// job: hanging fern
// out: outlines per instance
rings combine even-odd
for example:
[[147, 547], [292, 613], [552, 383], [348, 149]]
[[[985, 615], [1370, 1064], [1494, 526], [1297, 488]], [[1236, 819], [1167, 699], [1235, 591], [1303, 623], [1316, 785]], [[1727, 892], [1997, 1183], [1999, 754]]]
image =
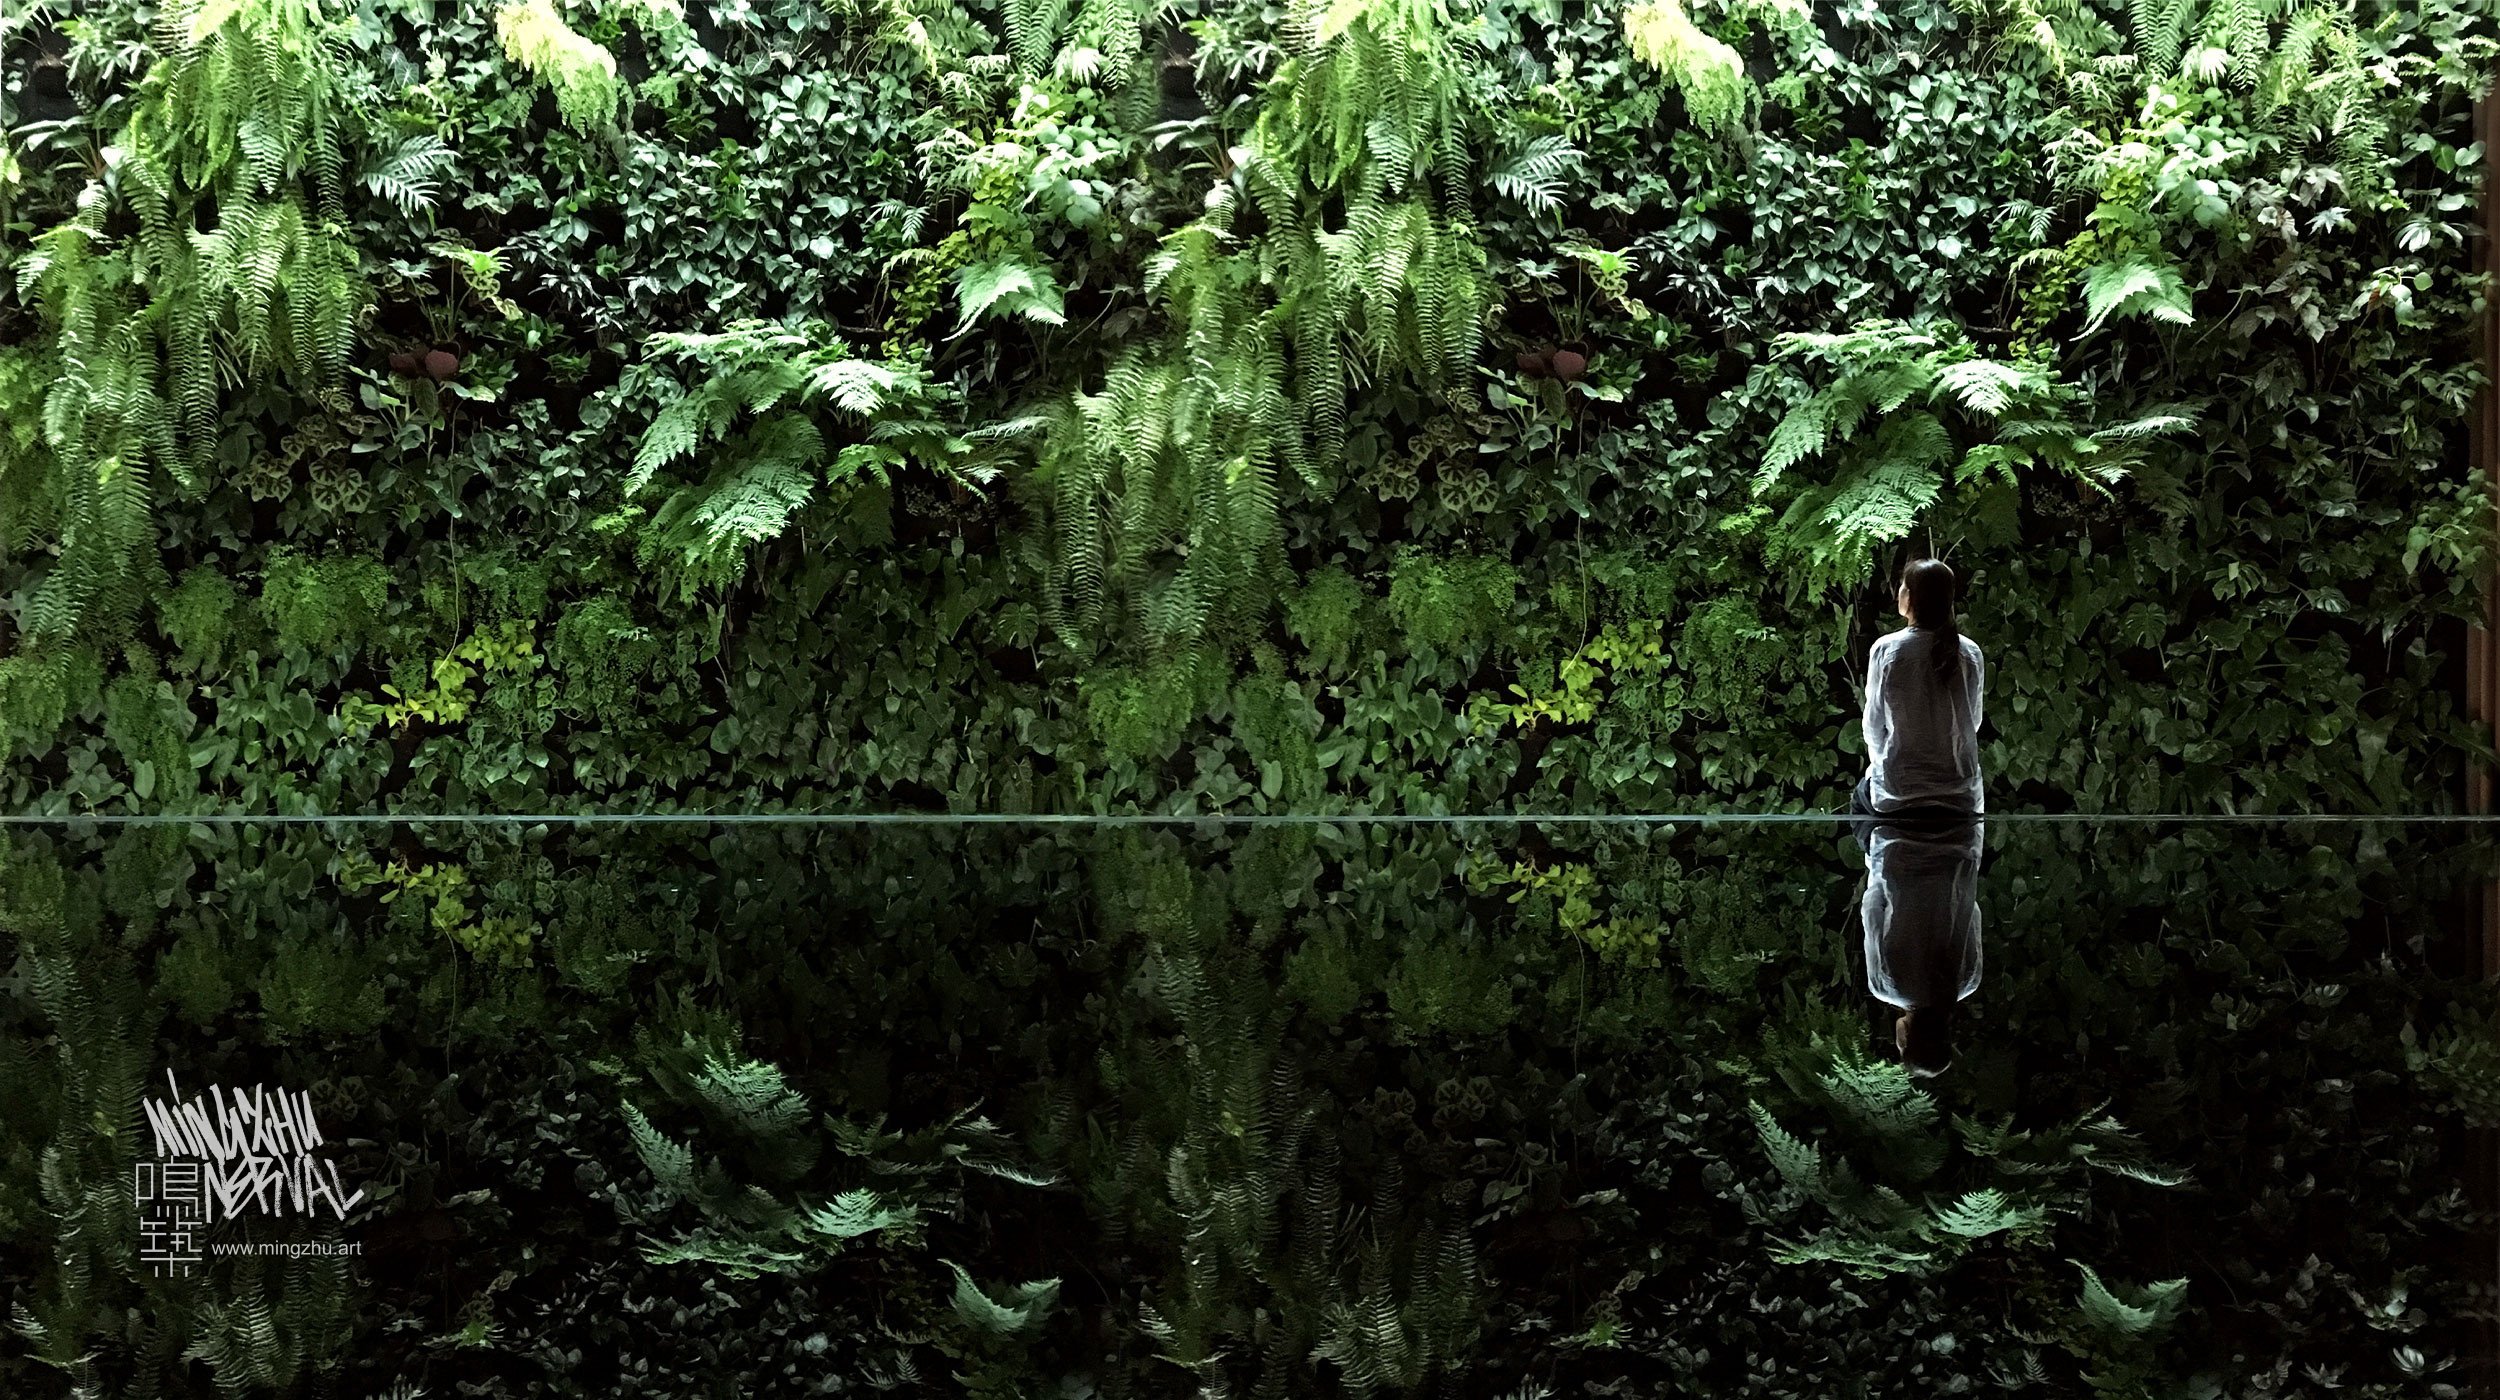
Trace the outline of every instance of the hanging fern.
[[[318, 0], [273, 0], [247, 5], [181, 0], [159, 16], [159, 57], [139, 86], [116, 142], [124, 153], [113, 185], [93, 185], [71, 220], [39, 236], [19, 281], [43, 312], [58, 370], [42, 405], [42, 461], [23, 440], [0, 446], [0, 515], [15, 535], [0, 545], [23, 549], [35, 530], [52, 536], [59, 550], [23, 618], [28, 647], [57, 648], [84, 634], [115, 634], [131, 622], [143, 583], [155, 570], [153, 508], [161, 480], [192, 487], [207, 469], [220, 433], [219, 410], [238, 390], [272, 384], [309, 397], [332, 392], [342, 374], [366, 295], [356, 252], [341, 232], [345, 152], [356, 114], [342, 76], [341, 34]], [[402, 146], [390, 175], [403, 204], [420, 203], [435, 156]]]
[[1745, 74], [1742, 58], [1733, 48], [1694, 25], [1681, 0], [1639, 0], [1624, 11], [1624, 35], [1635, 56], [1665, 75], [1682, 92], [1687, 113], [1695, 125], [1705, 130], [1720, 130], [1741, 120], [1752, 105], [1754, 89]]
[[2349, 6], [2286, 0], [2132, 0], [2130, 16], [2143, 71], [2154, 78], [2185, 80], [2238, 93], [2253, 106], [2253, 117], [2280, 137], [2304, 145], [2314, 137], [2326, 142], [2347, 188], [2359, 196], [2380, 197], [2389, 194], [2385, 165], [2391, 122], [2387, 103], [2394, 97], [2388, 77], [2374, 70]]
[[2138, 49], [2148, 72], [2165, 75], [2177, 72], [2185, 47], [2196, 0], [2131, 0], [2130, 15]]
[[507, 57], [551, 88], [564, 122], [585, 134], [606, 130], [614, 125], [625, 95], [614, 58], [606, 47], [574, 31], [557, 12], [551, 0], [507, 0], [495, 13], [496, 33]]
[[[1463, 374], [1474, 358], [1491, 289], [1470, 212], [1473, 125], [1462, 27], [1441, 0], [1397, 0], [1379, 5], [1305, 5], [1289, 18], [1292, 53], [1268, 84], [1242, 167], [1210, 196], [1208, 216], [1169, 235], [1148, 269], [1147, 286], [1168, 315], [1167, 335], [1116, 358], [1096, 391], [1080, 392], [1055, 415], [1044, 458], [1056, 544], [1051, 619], [1069, 641], [1133, 634], [1158, 649], [1236, 630], [1261, 614], [1282, 574], [1277, 505], [1286, 471], [1316, 484], [1342, 455], [1349, 378], [1407, 376], [1429, 392]], [[1236, 229], [1245, 198], [1265, 217], [1259, 233]]]
[[1127, 86], [1145, 52], [1145, 20], [1155, 7], [1135, 0], [1006, 0], [1001, 12], [1009, 49], [1018, 68], [1028, 77], [1037, 78], [1052, 74], [1117, 91]]

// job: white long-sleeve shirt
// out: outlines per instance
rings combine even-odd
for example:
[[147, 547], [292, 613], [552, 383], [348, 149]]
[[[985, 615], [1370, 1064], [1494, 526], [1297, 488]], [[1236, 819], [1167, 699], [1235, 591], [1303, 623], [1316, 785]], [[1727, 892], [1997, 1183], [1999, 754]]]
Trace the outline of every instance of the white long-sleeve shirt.
[[1984, 842], [1979, 822], [1938, 830], [1904, 825], [1875, 827], [1868, 845], [1868, 879], [1861, 906], [1869, 992], [1878, 1000], [1902, 1008], [1947, 1006], [1971, 995], [1980, 982], [1983, 961], [1976, 879]]
[[1960, 637], [1962, 663], [1959, 687], [1940, 685], [1933, 671], [1934, 650], [1941, 634], [1904, 627], [1878, 639], [1871, 648], [1862, 728], [1869, 761], [1870, 803], [1879, 813], [1917, 806], [1943, 806], [1976, 813], [1985, 811], [1976, 736], [1982, 717], [1984, 658], [1979, 645], [1966, 635]]

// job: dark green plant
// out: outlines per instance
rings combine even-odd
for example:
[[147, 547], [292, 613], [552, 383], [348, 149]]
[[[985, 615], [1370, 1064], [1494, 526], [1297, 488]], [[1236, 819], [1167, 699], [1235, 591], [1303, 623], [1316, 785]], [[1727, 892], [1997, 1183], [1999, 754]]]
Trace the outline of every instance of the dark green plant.
[[[74, 216], [44, 233], [19, 272], [54, 338], [59, 371], [41, 418], [52, 463], [41, 482], [13, 473], [11, 519], [45, 525], [62, 543], [22, 625], [32, 646], [61, 645], [93, 626], [126, 627], [151, 570], [158, 478], [185, 488], [201, 483], [221, 438], [219, 398], [227, 388], [273, 385], [311, 399], [336, 392], [367, 295], [354, 246], [341, 231], [350, 148], [364, 137], [359, 88], [347, 71], [338, 19], [318, 0], [218, 4], [200, 0], [158, 14], [158, 56], [132, 95], [115, 138], [121, 156], [114, 181], [93, 183]], [[425, 205], [427, 174], [445, 155], [438, 142], [392, 159], [387, 187], [410, 214]]]

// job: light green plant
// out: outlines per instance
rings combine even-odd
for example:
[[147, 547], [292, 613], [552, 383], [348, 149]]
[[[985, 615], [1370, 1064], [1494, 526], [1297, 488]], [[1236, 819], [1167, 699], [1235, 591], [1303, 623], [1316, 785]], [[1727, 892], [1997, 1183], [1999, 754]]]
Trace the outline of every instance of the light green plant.
[[476, 890], [466, 867], [455, 863], [428, 862], [417, 864], [396, 862], [363, 872], [363, 881], [382, 886], [381, 902], [387, 906], [405, 899], [421, 910], [427, 926], [485, 963], [510, 968], [528, 965], [538, 926], [523, 913], [511, 910], [472, 911]]
[[1731, 46], [1700, 29], [1691, 19], [1682, 0], [1638, 0], [1624, 9], [1624, 35], [1635, 56], [1670, 79], [1682, 92], [1687, 113], [1696, 126], [1710, 131], [1734, 124], [1746, 115], [1753, 99], [1753, 87], [1745, 75], [1742, 58]]
[[1601, 914], [1599, 880], [1596, 870], [1586, 863], [1565, 861], [1544, 865], [1525, 859], [1507, 863], [1479, 859], [1466, 870], [1469, 888], [1484, 891], [1508, 889], [1507, 902], [1523, 907], [1533, 918], [1550, 919], [1555, 930], [1584, 943], [1607, 961], [1635, 968], [1658, 967], [1663, 928], [1654, 914], [1616, 906]]
[[506, 56], [544, 82], [552, 90], [565, 123], [587, 134], [612, 128], [625, 98], [614, 55], [604, 46], [574, 31], [557, 11], [552, 0], [505, 0], [495, 14], [496, 31]]
[[1349, 379], [1407, 375], [1429, 390], [1458, 376], [1473, 359], [1490, 291], [1469, 213], [1475, 118], [1468, 107], [1468, 29], [1441, 0], [1393, 0], [1380, 4], [1299, 5], [1290, 19], [1291, 52], [1264, 89], [1257, 121], [1238, 162], [1211, 193], [1206, 216], [1168, 235], [1146, 274], [1171, 326], [1162, 338], [1117, 355], [1097, 392], [1081, 392], [1055, 416], [1044, 454], [1057, 547], [1051, 619], [1069, 641], [1132, 634], [1155, 647], [1238, 630], [1263, 613], [1279, 576], [1278, 502], [1283, 472], [1318, 485], [1342, 455]]
[[43, 405], [43, 433], [53, 467], [38, 484], [22, 467], [0, 474], [12, 497], [6, 518], [42, 524], [58, 536], [61, 552], [36, 589], [23, 626], [29, 646], [61, 645], [91, 626], [125, 627], [153, 562], [153, 511], [160, 473], [183, 487], [199, 483], [219, 438], [220, 407], [238, 386], [274, 384], [310, 397], [335, 391], [367, 296], [355, 251], [342, 232], [343, 170], [358, 116], [341, 74], [341, 31], [321, 0], [181, 0], [160, 15], [158, 56], [129, 104], [115, 179], [94, 182], [74, 218], [40, 235], [18, 272], [53, 337], [59, 372]]

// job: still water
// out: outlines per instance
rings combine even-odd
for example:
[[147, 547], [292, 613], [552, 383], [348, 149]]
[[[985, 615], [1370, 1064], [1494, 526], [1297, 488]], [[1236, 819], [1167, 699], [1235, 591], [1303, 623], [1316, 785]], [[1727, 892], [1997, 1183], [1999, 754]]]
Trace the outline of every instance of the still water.
[[351, 1396], [1242, 1396], [2441, 1395], [2475, 1393], [2500, 1264], [2486, 1215], [2500, 1077], [2478, 902], [2496, 867], [2487, 828], [2461, 823], [2031, 821], [1995, 817], [1981, 828], [1853, 828], [1843, 821], [987, 824], [424, 822], [18, 826], [9, 834], [0, 910], [0, 1254], [0, 1389], [12, 1395], [241, 1393]]

